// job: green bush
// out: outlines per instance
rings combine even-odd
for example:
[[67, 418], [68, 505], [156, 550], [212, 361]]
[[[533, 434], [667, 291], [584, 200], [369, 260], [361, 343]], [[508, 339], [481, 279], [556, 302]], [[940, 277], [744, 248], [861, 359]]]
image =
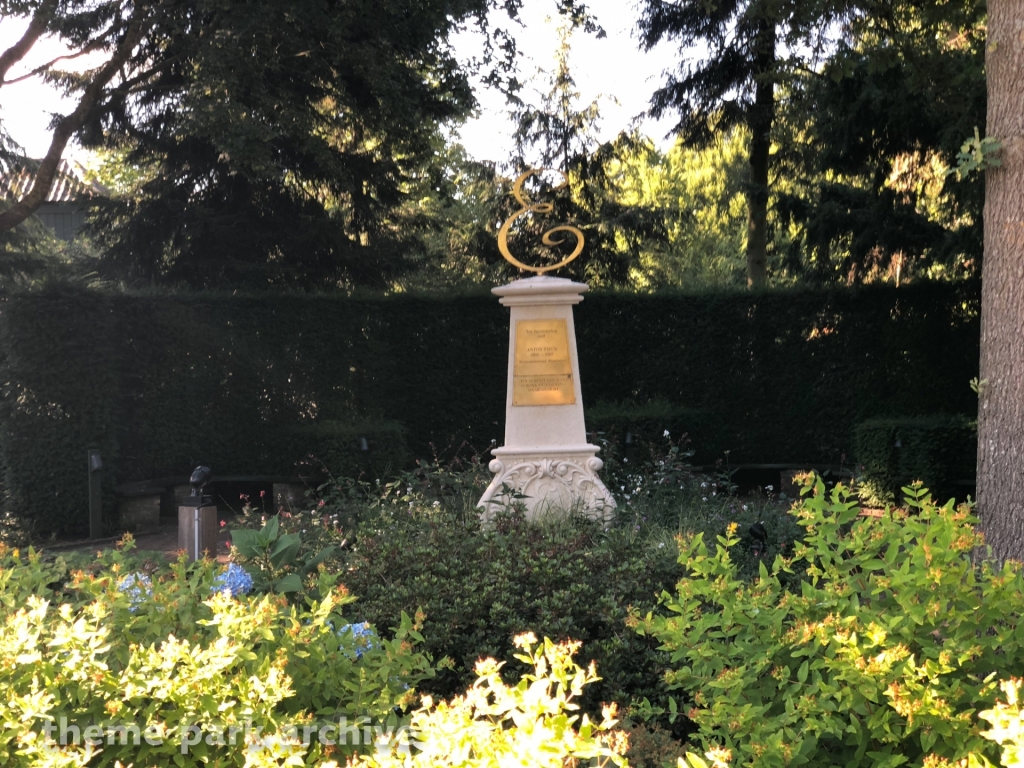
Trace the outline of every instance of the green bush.
[[[437, 659], [451, 659], [423, 689], [438, 696], [452, 696], [472, 681], [474, 664], [480, 656], [493, 656], [515, 668], [511, 638], [532, 626], [552, 638], [583, 640], [584, 659], [597, 661], [603, 679], [589, 688], [584, 700], [592, 714], [601, 700], [625, 702], [663, 689], [664, 657], [649, 643], [624, 630], [630, 607], [654, 607], [657, 594], [673, 585], [683, 571], [677, 561], [676, 533], [698, 530], [721, 534], [731, 522], [741, 524], [745, 538], [736, 558], [742, 574], [756, 575], [761, 562], [780, 553], [791, 554], [799, 528], [775, 501], [732, 498], [716, 480], [693, 474], [671, 449], [645, 469], [647, 474], [623, 477], [637, 484], [617, 493], [620, 504], [609, 529], [583, 517], [569, 515], [530, 522], [511, 505], [491, 526], [482, 526], [475, 506], [491, 477], [477, 457], [450, 467], [427, 464], [388, 483], [341, 479], [324, 484], [306, 509], [277, 515], [278, 530], [301, 541], [296, 561], [318, 557], [326, 548], [331, 550], [322, 567], [335, 574], [360, 598], [364, 616], [378, 626], [392, 625], [403, 612], [424, 611], [424, 648]], [[256, 532], [271, 517], [251, 507], [233, 524]], [[280, 579], [279, 571], [252, 558], [239, 558], [249, 569], [261, 568], [263, 582]], [[754, 540], [748, 530], [758, 521], [764, 524], [766, 542]], [[315, 596], [314, 585], [306, 584], [304, 594]]]
[[[317, 764], [331, 753], [350, 754], [373, 747], [349, 738], [333, 746], [319, 741], [319, 728], [345, 717], [348, 724], [363, 716], [381, 724], [412, 699], [411, 687], [432, 672], [425, 657], [411, 649], [419, 634], [406, 616], [392, 641], [383, 639], [364, 626], [352, 628], [345, 616], [354, 598], [342, 590], [324, 590], [325, 597], [300, 609], [277, 596], [233, 597], [215, 591], [217, 564], [205, 562], [146, 572], [140, 560], [116, 551], [92, 562], [50, 559], [0, 547], [0, 763], [6, 766], [35, 765], [248, 765]], [[67, 745], [56, 750], [63, 728]], [[301, 730], [315, 724], [314, 735]]]
[[514, 666], [513, 636], [532, 628], [547, 637], [583, 641], [582, 661], [596, 661], [603, 679], [588, 688], [584, 701], [590, 712], [598, 711], [600, 701], [623, 700], [658, 688], [666, 660], [653, 643], [626, 630], [629, 607], [653, 607], [656, 595], [679, 577], [675, 548], [662, 542], [639, 542], [620, 530], [604, 531], [598, 523], [581, 518], [531, 523], [515, 510], [498, 515], [493, 528], [482, 528], [476, 516], [464, 520], [444, 511], [421, 517], [404, 505], [356, 529], [356, 546], [341, 577], [347, 587], [360, 596], [365, 617], [380, 627], [403, 612], [424, 611], [424, 648], [436, 659], [449, 656], [455, 664], [424, 684], [423, 691], [448, 697], [472, 682], [474, 665], [479, 657], [492, 657]]
[[873, 419], [858, 424], [853, 432], [857, 462], [861, 467], [860, 474], [862, 498], [870, 504], [892, 503], [898, 496], [901, 488], [919, 480], [939, 498], [947, 498], [954, 494], [956, 482], [972, 478], [975, 473], [977, 446], [976, 422], [965, 417], [936, 415], [916, 418]]
[[[976, 712], [996, 704], [999, 677], [1024, 673], [1024, 577], [1020, 564], [1008, 563], [999, 571], [987, 562], [975, 567], [971, 557], [980, 542], [968, 507], [937, 506], [923, 490], [906, 488], [908, 512], [894, 511], [881, 518], [862, 517], [848, 490], [838, 485], [828, 494], [819, 478], [810, 497], [794, 510], [807, 535], [792, 558], [777, 557], [771, 568], [762, 566], [759, 578], [749, 583], [739, 578], [732, 554], [740, 542], [734, 530], [721, 537], [711, 553], [700, 534], [681, 544], [680, 561], [688, 571], [675, 593], [662, 596], [667, 613], [636, 617], [640, 633], [657, 638], [673, 660], [667, 683], [686, 694], [682, 710], [698, 729], [692, 738], [710, 755], [731, 754], [736, 766], [892, 767], [949, 765], [961, 760], [996, 757], [995, 745], [981, 735]], [[786, 590], [781, 577], [796, 567], [807, 571], [798, 591]]]

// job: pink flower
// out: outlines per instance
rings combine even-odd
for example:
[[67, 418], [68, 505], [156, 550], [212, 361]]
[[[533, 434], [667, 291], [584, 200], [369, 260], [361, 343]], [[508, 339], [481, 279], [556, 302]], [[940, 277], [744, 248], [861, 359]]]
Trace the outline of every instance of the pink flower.
[[226, 522], [225, 520], [221, 520], [220, 523], [220, 527], [222, 528], [226, 526]]
[[318, 506], [321, 507], [325, 506], [325, 500], [321, 499], [319, 502]]
[[260, 492], [260, 496], [261, 498], [265, 497], [266, 493], [265, 490], [261, 490]]

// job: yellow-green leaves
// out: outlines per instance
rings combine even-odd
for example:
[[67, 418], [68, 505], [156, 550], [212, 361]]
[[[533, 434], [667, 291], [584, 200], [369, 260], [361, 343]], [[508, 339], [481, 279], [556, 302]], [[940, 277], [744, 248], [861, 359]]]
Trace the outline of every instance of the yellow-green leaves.
[[[699, 536], [680, 542], [681, 563], [689, 569], [676, 594], [665, 600], [666, 615], [638, 619], [639, 629], [658, 638], [672, 655], [674, 670], [667, 679], [692, 700], [687, 713], [699, 728], [694, 740], [708, 750], [723, 747], [737, 766], [937, 766], [964, 760], [980, 765], [997, 752], [980, 734], [976, 711], [995, 704], [997, 677], [1024, 675], [1024, 578], [1019, 565], [1008, 564], [997, 572], [987, 563], [976, 566], [970, 558], [980, 542], [969, 507], [938, 506], [920, 486], [906, 488], [906, 508], [864, 518], [844, 487], [826, 488], [819, 478], [793, 512], [807, 532], [791, 560], [780, 558], [750, 583], [740, 578], [728, 554], [737, 541], [727, 534], [711, 554]], [[807, 574], [798, 591], [787, 591], [779, 577], [787, 568]], [[690, 756], [691, 767], [703, 758]]]

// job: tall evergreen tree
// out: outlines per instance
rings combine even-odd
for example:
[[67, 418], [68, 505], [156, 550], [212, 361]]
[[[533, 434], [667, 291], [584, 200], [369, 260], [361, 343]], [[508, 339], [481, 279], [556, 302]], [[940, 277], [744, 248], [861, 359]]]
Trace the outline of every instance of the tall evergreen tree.
[[[555, 53], [555, 68], [538, 73], [546, 82], [537, 104], [521, 103], [515, 114], [517, 129], [514, 135], [517, 152], [511, 164], [517, 174], [533, 164], [559, 170], [569, 178], [568, 193], [549, 198], [555, 205], [550, 224], [572, 223], [584, 232], [586, 244], [583, 256], [563, 269], [562, 274], [598, 285], [625, 285], [637, 263], [642, 242], [664, 239], [663, 217], [648, 206], [623, 203], [616, 179], [609, 171], [621, 158], [637, 149], [642, 141], [638, 135], [622, 132], [613, 141], [601, 142], [598, 136], [600, 117], [599, 98], [582, 106], [570, 64], [571, 38], [575, 26], [563, 20], [559, 28], [559, 45]], [[532, 241], [537, 242], [544, 226], [526, 227]], [[540, 257], [561, 258], [541, 249]], [[551, 190], [541, 182], [541, 194], [550, 195]], [[574, 244], [568, 235], [564, 240], [570, 251]]]
[[926, 271], [953, 276], [969, 275], [980, 264], [982, 185], [978, 177], [944, 173], [955, 161], [962, 142], [985, 123], [984, 52], [985, 1], [979, 0], [934, 4], [908, 0], [851, 0], [834, 47], [821, 68], [807, 71], [790, 82], [780, 115], [787, 136], [778, 135], [780, 165], [788, 177], [800, 180], [795, 189], [779, 197], [779, 209], [803, 226], [804, 254], [788, 264], [797, 272], [808, 266], [813, 279], [859, 281], [883, 274], [897, 275]]
[[688, 146], [702, 147], [710, 143], [713, 137], [740, 124], [750, 131], [750, 176], [747, 189], [748, 223], [746, 250], [748, 286], [763, 285], [767, 277], [768, 255], [768, 208], [770, 185], [772, 127], [778, 111], [777, 88], [818, 55], [838, 3], [827, 0], [681, 0], [642, 0], [638, 26], [642, 46], [647, 50], [666, 40], [679, 44], [684, 60], [677, 72], [669, 74], [666, 84], [653, 94], [651, 112], [656, 118], [673, 111], [680, 116], [674, 130]]
[[[56, 120], [51, 147], [26, 198], [0, 215], [0, 231], [17, 225], [43, 200], [64, 147], [73, 135], [86, 146], [128, 146], [128, 161], [153, 170], [134, 198], [112, 202], [99, 218], [113, 264], [120, 274], [205, 285], [294, 281], [330, 285], [340, 281], [373, 280], [400, 261], [403, 234], [388, 227], [387, 214], [400, 204], [410, 170], [430, 157], [438, 123], [465, 115], [474, 105], [467, 74], [447, 42], [450, 34], [469, 22], [485, 25], [489, 8], [500, 5], [514, 15], [520, 0], [445, 0], [428, 4], [403, 0], [298, 0], [286, 3], [258, 0], [241, 6], [216, 0], [14, 0], [10, 14], [32, 19], [29, 30], [15, 46], [0, 53], [0, 83], [42, 33], [59, 35], [74, 51], [107, 52], [107, 62], [85, 74], [60, 73], [60, 61], [42, 67], [43, 74], [79, 100], [73, 112]], [[492, 35], [498, 63], [515, 55], [514, 44]], [[503, 77], [499, 66], [490, 72], [491, 81]]]

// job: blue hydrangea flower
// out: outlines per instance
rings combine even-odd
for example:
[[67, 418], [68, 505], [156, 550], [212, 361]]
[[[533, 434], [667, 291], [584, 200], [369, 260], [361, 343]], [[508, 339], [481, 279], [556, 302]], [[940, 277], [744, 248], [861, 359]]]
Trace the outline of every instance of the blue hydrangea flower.
[[118, 584], [118, 591], [125, 593], [128, 597], [131, 603], [129, 610], [133, 612], [137, 611], [139, 605], [152, 597], [152, 584], [150, 578], [146, 574], [134, 572], [126, 575], [122, 578]]
[[375, 635], [368, 622], [364, 622], [344, 625], [337, 630], [337, 635], [343, 638], [347, 635], [351, 635], [355, 641], [356, 645], [355, 656], [358, 660], [363, 654], [364, 650], [374, 649], [378, 647]]
[[213, 593], [219, 592], [226, 593], [229, 597], [241, 594], [246, 594], [253, 588], [253, 579], [247, 571], [236, 563], [230, 563], [225, 571], [219, 574], [215, 579], [211, 589]]

